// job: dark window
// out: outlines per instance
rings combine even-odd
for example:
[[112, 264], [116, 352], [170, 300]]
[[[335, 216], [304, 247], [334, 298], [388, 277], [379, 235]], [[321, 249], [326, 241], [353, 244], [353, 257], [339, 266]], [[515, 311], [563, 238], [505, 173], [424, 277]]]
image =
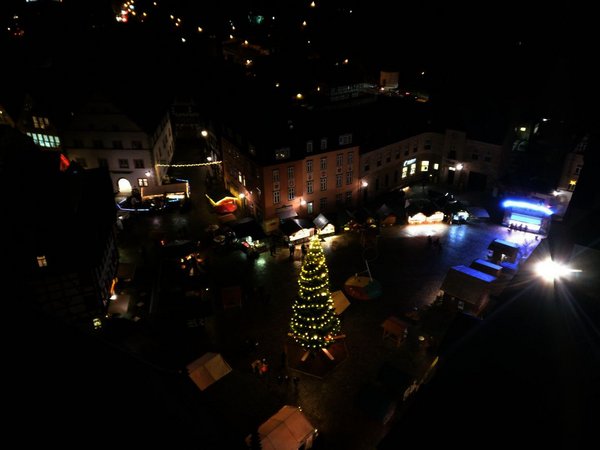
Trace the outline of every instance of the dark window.
[[143, 159], [134, 159], [134, 167], [138, 169], [144, 168], [144, 163]]
[[456, 159], [456, 151], [454, 150], [452, 150], [448, 152], [447, 157], [450, 159]]
[[73, 142], [74, 147], [81, 148], [85, 147], [84, 146], [84, 144], [82, 140], [80, 139], [74, 139]]
[[129, 161], [126, 159], [119, 159], [119, 168], [124, 169], [130, 168], [129, 167]]
[[98, 166], [101, 167], [108, 168], [108, 160], [105, 158], [98, 158]]
[[474, 153], [473, 155], [472, 153], [472, 160], [478, 160], [479, 156], [479, 155]]
[[489, 156], [485, 156], [484, 159], [485, 162], [491, 162], [491, 157]]
[[118, 140], [112, 141], [113, 149], [121, 149], [123, 148], [122, 141]]
[[92, 141], [93, 148], [99, 149], [104, 148], [102, 139], [100, 140], [96, 139]]
[[138, 140], [134, 140], [133, 142], [132, 140], [132, 148], [135, 149], [142, 149], [142, 142]]

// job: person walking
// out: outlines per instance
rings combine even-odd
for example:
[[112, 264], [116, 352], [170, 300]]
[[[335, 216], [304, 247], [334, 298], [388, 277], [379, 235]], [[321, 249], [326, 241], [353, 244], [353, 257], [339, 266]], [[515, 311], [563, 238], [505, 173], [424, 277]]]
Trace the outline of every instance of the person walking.
[[302, 244], [301, 247], [302, 259], [303, 261], [307, 253], [307, 248], [306, 244]]

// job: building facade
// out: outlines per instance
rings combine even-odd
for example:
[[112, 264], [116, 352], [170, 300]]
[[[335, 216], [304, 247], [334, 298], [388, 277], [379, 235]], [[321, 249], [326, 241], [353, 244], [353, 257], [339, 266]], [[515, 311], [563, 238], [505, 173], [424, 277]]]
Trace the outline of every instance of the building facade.
[[93, 168], [104, 167], [109, 171], [113, 184], [113, 191], [125, 196], [131, 194], [132, 190], [143, 187], [160, 185], [165, 177], [168, 166], [172, 159], [174, 151], [174, 137], [170, 117], [167, 112], [148, 128], [152, 131], [147, 131], [107, 99], [95, 98], [87, 102], [74, 116], [65, 133], [65, 147], [70, 159], [77, 161], [84, 168]]
[[311, 218], [321, 213], [333, 212], [340, 208], [351, 208], [357, 204], [359, 185], [359, 148], [352, 143], [352, 134], [345, 133], [331, 137], [322, 137], [318, 139], [300, 139], [296, 145], [261, 148], [262, 160], [258, 149], [250, 144], [245, 152], [230, 139], [224, 138], [222, 142], [224, 179], [225, 185], [240, 201], [241, 208], [248, 214], [263, 222], [266, 232], [276, 229], [281, 219], [297, 216]]
[[458, 189], [486, 190], [494, 187], [500, 175], [502, 159], [502, 146], [475, 140], [467, 139], [466, 133], [454, 130], [447, 130], [443, 133], [437, 132], [425, 132], [382, 147], [365, 152], [360, 157], [360, 172], [362, 199], [374, 198], [394, 188], [409, 186], [417, 184], [444, 183], [451, 187]]

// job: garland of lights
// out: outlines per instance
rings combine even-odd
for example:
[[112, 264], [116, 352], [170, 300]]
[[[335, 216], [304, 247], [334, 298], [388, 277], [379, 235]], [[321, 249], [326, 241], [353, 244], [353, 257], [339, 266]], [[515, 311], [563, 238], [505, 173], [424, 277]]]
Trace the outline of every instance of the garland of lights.
[[208, 166], [213, 165], [222, 164], [222, 161], [214, 161], [212, 162], [200, 163], [178, 164], [161, 164], [159, 163], [155, 165], [158, 167], [173, 167], [177, 168], [188, 167], [195, 167]]
[[323, 349], [329, 346], [340, 332], [340, 322], [335, 313], [333, 301], [329, 288], [329, 281], [328, 270], [319, 238], [315, 236], [311, 239], [308, 251], [304, 259], [298, 281], [299, 288], [298, 295], [292, 306], [293, 312], [290, 325], [291, 334], [295, 341], [307, 350]]

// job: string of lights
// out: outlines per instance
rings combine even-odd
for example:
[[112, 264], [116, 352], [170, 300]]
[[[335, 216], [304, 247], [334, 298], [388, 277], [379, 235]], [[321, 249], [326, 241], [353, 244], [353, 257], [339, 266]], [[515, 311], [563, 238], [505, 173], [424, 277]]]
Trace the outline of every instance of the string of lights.
[[298, 281], [299, 287], [298, 295], [292, 307], [293, 311], [290, 327], [292, 336], [296, 342], [306, 349], [312, 350], [326, 348], [340, 332], [340, 321], [336, 315], [331, 294], [329, 288], [329, 276], [324, 254], [318, 238], [312, 238], [309, 248], [304, 260]]
[[199, 163], [177, 164], [161, 164], [159, 163], [155, 165], [158, 167], [173, 167], [177, 168], [196, 167], [215, 165], [219, 165], [222, 164], [222, 161], [213, 161], [211, 162]]

